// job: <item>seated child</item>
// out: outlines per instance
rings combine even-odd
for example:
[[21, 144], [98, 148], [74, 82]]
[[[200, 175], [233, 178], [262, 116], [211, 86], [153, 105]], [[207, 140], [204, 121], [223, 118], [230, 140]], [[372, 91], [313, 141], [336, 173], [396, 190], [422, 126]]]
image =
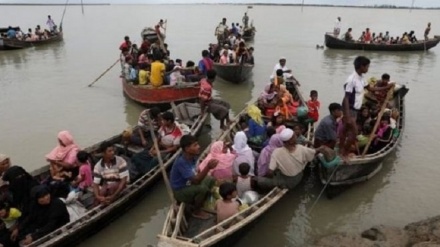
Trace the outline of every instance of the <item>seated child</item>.
[[21, 212], [16, 208], [10, 207], [8, 203], [6, 202], [0, 202], [0, 218], [3, 224], [3, 228], [0, 232], [0, 244], [1, 244], [5, 246], [14, 246], [13, 243], [17, 239], [18, 235], [18, 220], [21, 216]]
[[319, 113], [320, 103], [318, 100], [318, 92], [315, 90], [311, 90], [310, 95], [310, 97], [311, 99], [307, 101], [308, 113], [308, 118], [311, 119], [312, 122], [317, 122], [319, 118]]
[[308, 145], [312, 145], [312, 143], [308, 140], [307, 139], [303, 134], [302, 128], [301, 125], [297, 124], [295, 125], [294, 125], [293, 129], [296, 136], [296, 144], [299, 144], [304, 146]]
[[235, 214], [239, 212], [239, 204], [235, 199], [237, 196], [237, 190], [235, 185], [234, 184], [229, 182], [224, 182], [226, 183], [221, 184], [219, 188], [219, 192], [222, 198], [222, 199], [217, 200], [215, 207], [217, 214], [217, 223], [219, 223], [227, 219]]
[[239, 176], [235, 178], [237, 193], [238, 193], [238, 197], [242, 197], [245, 192], [248, 191], [252, 190], [252, 187], [251, 182], [252, 176], [249, 175], [250, 167], [250, 165], [246, 163], [241, 163], [239, 166], [239, 170], [240, 174]]
[[82, 191], [86, 191], [88, 187], [89, 187], [93, 184], [93, 180], [91, 166], [88, 159], [89, 158], [89, 154], [87, 152], [83, 151], [79, 151], [77, 154], [77, 159], [80, 166], [79, 169], [79, 173], [78, 175], [72, 183], [73, 188], [74, 187], [78, 187], [78, 189]]

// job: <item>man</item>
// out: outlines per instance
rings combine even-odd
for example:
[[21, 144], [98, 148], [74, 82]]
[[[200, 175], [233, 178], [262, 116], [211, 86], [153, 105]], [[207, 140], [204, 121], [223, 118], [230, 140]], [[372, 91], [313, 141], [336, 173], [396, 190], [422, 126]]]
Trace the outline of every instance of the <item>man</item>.
[[199, 62], [198, 64], [198, 68], [201, 74], [205, 75], [206, 77], [207, 71], [208, 71], [213, 69], [213, 65], [214, 63], [212, 59], [210, 59], [209, 55], [210, 55], [208, 50], [203, 50], [202, 53], [202, 58]]
[[252, 47], [248, 48], [247, 53], [247, 55], [245, 63], [254, 65], [254, 57], [253, 55], [254, 49], [255, 48]]
[[179, 142], [183, 152], [175, 161], [170, 172], [170, 182], [175, 198], [178, 202], [183, 202], [191, 204], [194, 206], [193, 216], [198, 218], [205, 219], [209, 218], [209, 214], [201, 210], [202, 207], [205, 200], [208, 196], [215, 183], [214, 179], [207, 176], [210, 170], [214, 169], [217, 165], [219, 161], [214, 159], [210, 160], [205, 168], [197, 173], [196, 172], [196, 166], [197, 158], [200, 152], [200, 147], [196, 138], [190, 135], [184, 135]]
[[137, 122], [138, 130], [138, 135], [134, 135], [132, 139], [136, 144], [141, 145], [144, 147], [146, 147], [148, 143], [145, 137], [150, 134], [150, 121], [153, 128], [153, 130], [156, 131], [159, 129], [160, 121], [160, 112], [161, 114], [160, 108], [156, 107], [151, 107], [153, 108], [143, 110], [139, 116], [138, 123]]
[[292, 71], [292, 70], [287, 68], [286, 63], [286, 59], [285, 57], [281, 57], [279, 61], [275, 66], [272, 74], [270, 78], [271, 79], [273, 79], [276, 75], [277, 70], [281, 69], [283, 72], [283, 76], [285, 80], [291, 79], [292, 80], [296, 82], [298, 86], [300, 86], [299, 81], [293, 76]]
[[353, 42], [353, 38], [351, 32], [352, 32], [352, 28], [347, 29], [349, 30], [344, 34], [344, 40], [348, 42]]
[[53, 20], [50, 15], [48, 15], [48, 19], [46, 23], [46, 24], [49, 28], [49, 29], [51, 32], [54, 31], [56, 25]]
[[330, 114], [322, 119], [319, 124], [315, 132], [314, 143], [314, 147], [317, 148], [321, 147], [323, 145], [333, 149], [335, 147], [337, 140], [337, 119], [342, 116], [342, 106], [337, 103], [331, 103], [328, 107]]
[[430, 21], [427, 25], [427, 29], [426, 27], [424, 34], [425, 41], [428, 41], [429, 39], [428, 35], [429, 35], [431, 29], [431, 25]]
[[107, 205], [116, 200], [124, 189], [129, 181], [129, 174], [127, 164], [125, 160], [121, 157], [115, 155], [115, 148], [111, 144], [107, 142], [103, 142], [100, 147], [100, 149], [103, 153], [102, 159], [96, 164], [94, 168], [93, 173], [94, 180], [93, 187], [95, 198], [98, 203], [102, 204]]
[[226, 23], [226, 18], [223, 18], [222, 20], [216, 28], [215, 31], [215, 35], [217, 38], [219, 44], [224, 43], [224, 42], [227, 37], [228, 31], [228, 27]]
[[15, 29], [10, 26], [9, 25], [8, 30], [6, 34], [9, 39], [15, 39], [16, 37], [16, 33]]
[[240, 43], [245, 43], [245, 40], [243, 39], [241, 34], [239, 33], [236, 35], [237, 37], [234, 44], [232, 45], [236, 44], [235, 45], [239, 46]]
[[247, 28], [248, 27], [249, 17], [247, 16], [247, 12], [245, 12], [243, 18], [242, 19], [243, 25], [244, 23], [244, 28]]
[[334, 30], [334, 36], [337, 37], [338, 37], [340, 33], [341, 23], [341, 17], [337, 17], [337, 19], [335, 23]]
[[390, 41], [390, 38], [389, 31], [386, 31], [386, 32], [383, 38], [383, 41], [386, 42]]
[[280, 132], [280, 138], [283, 142], [284, 147], [277, 148], [273, 151], [269, 165], [269, 170], [266, 177], [258, 177], [257, 180], [258, 187], [264, 190], [269, 190], [277, 186], [283, 188], [292, 189], [301, 182], [303, 171], [308, 163], [312, 161], [317, 153], [321, 150], [321, 148], [315, 150], [296, 143], [296, 136], [292, 129], [286, 128]]
[[242, 34], [242, 30], [239, 25], [239, 23], [235, 23], [237, 24], [235, 26], [237, 30], [237, 34]]
[[368, 87], [363, 78], [363, 74], [367, 73], [370, 65], [370, 60], [366, 57], [362, 56], [358, 56], [354, 62], [354, 66], [355, 70], [347, 79], [344, 85], [345, 89], [345, 94], [342, 105], [345, 111], [346, 110], [351, 113], [349, 114], [352, 118], [356, 119], [358, 113], [362, 105], [363, 101], [364, 93], [364, 89]]
[[201, 86], [200, 87], [199, 97], [200, 101], [202, 114], [206, 111], [212, 114], [216, 119], [220, 121], [220, 129], [226, 129], [225, 120], [227, 125], [231, 123], [229, 116], [230, 105], [228, 102], [218, 99], [212, 99], [212, 84], [216, 78], [216, 74], [215, 70], [207, 70], [207, 78], [203, 78], [200, 82]]
[[130, 52], [130, 50], [132, 46], [131, 43], [129, 36], [125, 36], [124, 39], [124, 40], [121, 44], [119, 48], [121, 51], [126, 50], [127, 50], [129, 54]]
[[165, 65], [157, 55], [153, 57], [154, 62], [152, 64], [151, 62], [151, 67], [150, 82], [153, 87], [157, 88], [163, 85], [164, 81], [164, 74], [166, 69]]
[[235, 34], [231, 32], [228, 37], [227, 41], [228, 41], [230, 42], [226, 42], [225, 45], [227, 44], [231, 45], [235, 44], [236, 38]]

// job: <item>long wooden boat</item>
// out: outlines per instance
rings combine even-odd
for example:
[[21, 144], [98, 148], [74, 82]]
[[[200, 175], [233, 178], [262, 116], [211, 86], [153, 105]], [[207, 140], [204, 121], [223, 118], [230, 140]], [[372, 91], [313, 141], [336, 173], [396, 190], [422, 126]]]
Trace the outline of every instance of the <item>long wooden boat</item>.
[[122, 82], [123, 92], [132, 100], [142, 105], [149, 107], [153, 106], [157, 106], [162, 109], [166, 109], [170, 107], [170, 103], [173, 102], [179, 103], [182, 102], [193, 102], [197, 101], [200, 88], [200, 84], [197, 82], [190, 82], [179, 85], [173, 86], [165, 85], [158, 88], [155, 88], [150, 85], [133, 85], [132, 83], [128, 83], [123, 77]]
[[249, 79], [251, 76], [254, 65], [248, 64], [226, 64], [214, 63], [214, 69], [217, 73], [218, 76], [227, 81], [235, 83], [240, 83], [245, 81]]
[[404, 98], [409, 89], [404, 86], [394, 90], [394, 107], [399, 110], [399, 117], [396, 126], [400, 133], [398, 137], [393, 139], [387, 146], [375, 153], [367, 154], [363, 157], [360, 155], [350, 158], [349, 164], [345, 163], [341, 159], [340, 163], [335, 166], [327, 169], [322, 163], [323, 158], [321, 154], [319, 156], [319, 174], [322, 184], [327, 184], [330, 186], [345, 186], [369, 180], [371, 178], [379, 172], [382, 168], [382, 161], [397, 148], [403, 134], [405, 119], [405, 111]]
[[54, 43], [59, 42], [63, 40], [63, 32], [60, 32], [55, 35], [51, 36], [47, 39], [38, 40], [32, 41], [28, 41], [16, 39], [10, 39], [6, 38], [0, 39], [0, 49], [8, 50], [21, 49], [29, 47], [38, 46]]
[[[162, 177], [160, 166], [157, 166], [135, 181], [132, 181], [121, 194], [120, 198], [115, 201], [110, 205], [106, 206], [98, 206], [90, 208], [83, 216], [76, 221], [71, 222], [43, 237], [31, 243], [28, 247], [74, 246], [89, 236], [106, 226], [112, 221], [123, 214], [140, 200], [154, 183]], [[200, 109], [199, 104], [193, 103], [182, 103], [172, 108], [180, 123], [190, 124], [192, 134], [197, 135], [202, 129], [208, 114], [200, 115]], [[104, 140], [107, 142], [113, 143], [117, 149], [118, 153], [130, 156], [141, 151], [142, 147], [131, 145], [125, 146], [121, 144], [122, 135], [120, 134]], [[164, 158], [164, 166], [169, 169], [177, 156], [182, 152], [180, 148], [176, 153]], [[48, 171], [49, 167], [46, 166], [31, 173], [36, 177], [43, 179], [49, 175]], [[95, 154], [102, 142], [100, 142], [85, 149], [93, 155], [95, 160], [98, 160], [99, 154]], [[83, 201], [93, 201], [93, 192], [89, 191], [83, 198]]]
[[243, 30], [243, 33], [242, 38], [246, 41], [252, 41], [254, 39], [256, 32], [256, 30], [252, 23], [249, 27]]
[[[283, 189], [276, 187], [260, 197], [260, 199], [248, 208], [240, 212], [220, 223], [216, 224], [214, 216], [211, 220], [202, 220], [194, 219], [187, 211], [185, 214], [185, 204], [176, 205], [172, 205], [169, 210], [166, 218], [162, 232], [158, 236], [158, 247], [196, 247], [219, 246], [228, 246], [236, 241], [250, 228], [274, 205], [288, 192], [288, 189]], [[235, 134], [240, 131], [238, 119], [247, 113], [245, 108], [241, 113], [237, 115], [235, 121], [217, 140], [227, 141], [231, 142]], [[209, 147], [204, 150], [198, 161], [200, 162], [209, 154]], [[307, 137], [312, 138], [312, 129], [310, 123]]]
[[408, 44], [381, 44], [354, 42], [348, 42], [343, 40], [336, 37], [331, 33], [325, 33], [325, 44], [328, 48], [335, 49], [361, 50], [372, 51], [392, 51], [396, 52], [401, 51], [425, 51], [430, 49], [436, 46], [440, 41], [440, 36], [434, 36], [434, 38], [427, 41], [419, 41], [414, 43]]

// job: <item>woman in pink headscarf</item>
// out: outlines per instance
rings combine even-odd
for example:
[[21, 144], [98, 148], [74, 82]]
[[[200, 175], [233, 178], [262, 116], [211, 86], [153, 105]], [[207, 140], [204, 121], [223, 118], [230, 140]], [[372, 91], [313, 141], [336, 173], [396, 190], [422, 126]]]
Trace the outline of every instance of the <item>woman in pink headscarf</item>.
[[204, 160], [200, 164], [198, 167], [199, 170], [203, 170], [210, 160], [214, 159], [219, 161], [218, 165], [213, 169], [211, 170], [209, 174], [218, 180], [224, 180], [231, 179], [232, 181], [233, 170], [232, 166], [234, 161], [236, 157], [236, 154], [232, 152], [231, 145], [222, 141], [217, 141], [212, 144], [210, 148], [210, 152]]
[[258, 167], [258, 175], [259, 177], [263, 177], [267, 174], [269, 167], [270, 159], [272, 154], [275, 149], [283, 146], [283, 142], [279, 134], [275, 134], [271, 136], [271, 137], [268, 144], [261, 152], [257, 163]]
[[65, 169], [71, 169], [75, 167], [77, 158], [76, 158], [79, 148], [75, 143], [71, 134], [67, 131], [62, 131], [58, 133], [58, 146], [53, 149], [50, 153], [45, 156], [48, 162], [55, 165], [59, 166]]

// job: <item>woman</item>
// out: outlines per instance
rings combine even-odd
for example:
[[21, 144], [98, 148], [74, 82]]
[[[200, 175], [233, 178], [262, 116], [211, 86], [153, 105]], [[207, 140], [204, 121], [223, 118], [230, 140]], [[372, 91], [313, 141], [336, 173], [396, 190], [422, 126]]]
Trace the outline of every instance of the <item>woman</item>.
[[248, 128], [247, 134], [249, 138], [249, 141], [258, 145], [260, 145], [264, 140], [265, 139], [266, 127], [262, 118], [261, 110], [256, 106], [254, 105], [250, 105], [247, 110], [247, 113], [250, 118], [247, 122]]
[[232, 147], [234, 151], [235, 151], [237, 155], [233, 163], [233, 167], [234, 175], [239, 175], [239, 165], [242, 163], [247, 163], [251, 166], [249, 174], [251, 176], [255, 176], [254, 168], [255, 166], [255, 158], [254, 154], [252, 150], [248, 145], [247, 142], [248, 140], [245, 133], [242, 131], [238, 131], [240, 132], [237, 132], [234, 138], [234, 143]]
[[12, 195], [12, 206], [18, 208], [25, 216], [28, 211], [29, 207], [28, 206], [30, 202], [30, 193], [32, 188], [38, 184], [31, 175], [27, 172], [20, 166], [10, 166], [4, 173], [2, 179], [10, 184], [8, 188]]
[[269, 168], [269, 164], [272, 153], [275, 149], [283, 146], [283, 143], [281, 139], [279, 134], [275, 134], [270, 138], [269, 143], [261, 152], [258, 161], [257, 165], [258, 169], [258, 176], [263, 177], [267, 174]]
[[214, 169], [210, 170], [209, 174], [218, 180], [227, 180], [232, 179], [232, 170], [233, 163], [237, 155], [233, 151], [231, 145], [222, 141], [217, 141], [212, 144], [210, 148], [210, 153], [206, 157], [200, 164], [198, 168], [200, 171], [204, 169], [210, 160], [215, 159], [219, 162]]
[[291, 116], [296, 114], [296, 107], [298, 107], [299, 103], [294, 101], [293, 97], [287, 89], [285, 85], [280, 85], [279, 87], [279, 91], [278, 95], [281, 100], [278, 105], [277, 110], [279, 110], [283, 116], [287, 117], [285, 118], [290, 118]]
[[265, 87], [258, 100], [258, 104], [260, 108], [261, 109], [274, 108], [275, 106], [276, 97], [274, 97], [278, 94], [275, 91], [275, 86], [274, 84], [270, 84]]
[[383, 116], [381, 119], [379, 127], [376, 133], [375, 139], [374, 139], [369, 151], [371, 153], [377, 152], [383, 148], [391, 141], [392, 137], [393, 131], [390, 125], [390, 117], [388, 116]]
[[60, 181], [71, 178], [76, 177], [78, 171], [78, 167], [76, 167], [77, 160], [76, 156], [80, 148], [76, 145], [71, 134], [67, 131], [62, 131], [58, 133], [58, 146], [53, 149], [50, 153], [46, 155], [46, 161], [50, 162], [50, 166], [51, 178]]
[[271, 121], [268, 125], [269, 126], [273, 127], [276, 131], [277, 134], [281, 133], [282, 130], [286, 128], [285, 123], [285, 119], [283, 115], [278, 111], [275, 111], [273, 115]]
[[358, 132], [362, 134], [370, 134], [368, 133], [364, 133], [364, 127], [365, 125], [370, 123], [371, 119], [370, 114], [370, 109], [366, 106], [362, 106], [360, 110], [360, 114], [361, 113], [357, 118], [356, 120]]

